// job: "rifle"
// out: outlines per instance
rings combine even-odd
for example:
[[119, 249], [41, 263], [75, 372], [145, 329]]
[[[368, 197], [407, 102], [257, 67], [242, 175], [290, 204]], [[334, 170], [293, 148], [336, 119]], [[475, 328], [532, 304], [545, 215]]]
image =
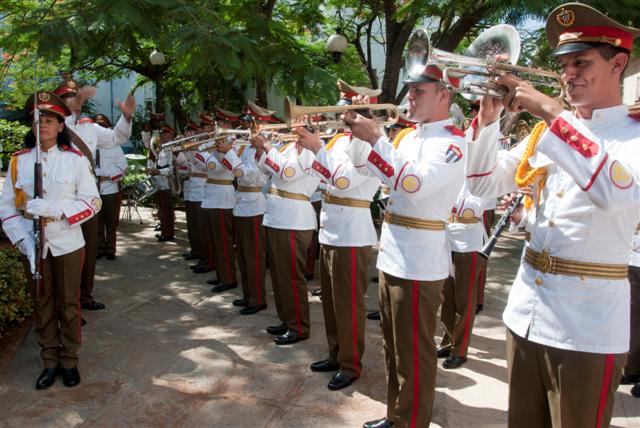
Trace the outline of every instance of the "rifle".
[[[34, 232], [35, 250], [35, 271], [32, 277], [35, 282], [36, 290], [36, 298], [40, 297], [43, 293], [42, 269], [43, 270], [42, 254], [44, 246], [44, 225], [39, 216], [34, 214], [33, 219]], [[40, 115], [37, 102], [37, 92], [34, 111], [34, 121], [36, 132], [36, 161], [34, 165], [34, 199], [42, 198], [43, 192], [42, 171], [39, 122], [40, 124]]]

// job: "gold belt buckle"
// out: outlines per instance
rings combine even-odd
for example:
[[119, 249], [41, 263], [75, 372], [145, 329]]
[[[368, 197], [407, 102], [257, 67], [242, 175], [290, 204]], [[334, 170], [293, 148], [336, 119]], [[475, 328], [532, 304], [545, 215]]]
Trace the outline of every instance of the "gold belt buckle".
[[536, 262], [537, 267], [536, 265], [537, 270], [543, 273], [547, 273], [551, 271], [552, 265], [552, 259], [547, 250], [546, 250], [541, 253], [539, 253], [539, 257], [538, 255]]

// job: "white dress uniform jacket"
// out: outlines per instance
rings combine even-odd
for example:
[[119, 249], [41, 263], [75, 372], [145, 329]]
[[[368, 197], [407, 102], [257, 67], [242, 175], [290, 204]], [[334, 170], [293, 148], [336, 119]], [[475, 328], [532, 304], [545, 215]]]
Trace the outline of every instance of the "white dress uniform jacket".
[[183, 201], [190, 201], [191, 184], [189, 178], [189, 163], [185, 154], [181, 152], [176, 155], [175, 159], [176, 167], [179, 177], [182, 181], [182, 185]]
[[203, 155], [197, 152], [187, 151], [186, 156], [189, 167], [190, 176], [189, 183], [189, 199], [184, 199], [195, 202], [203, 202], [205, 191], [206, 178], [193, 176], [193, 174], [207, 174], [206, 159]]
[[[565, 110], [539, 140], [536, 154], [528, 162], [535, 167], [546, 166], [548, 173], [540, 202], [533, 213], [530, 248], [538, 252], [548, 251], [551, 256], [577, 261], [624, 265], [629, 262], [632, 237], [640, 218], [640, 189], [637, 181], [640, 176], [640, 122], [629, 115], [627, 107], [623, 105], [594, 111], [591, 120], [582, 120]], [[586, 277], [547, 274], [537, 271], [523, 260], [511, 290], [503, 319], [508, 328], [521, 337], [526, 337], [533, 342], [562, 349], [596, 353], [625, 353], [629, 345], [629, 331], [630, 293], [628, 280], [609, 280]], [[472, 192], [479, 195], [496, 196], [516, 190], [514, 176], [528, 137], [511, 151], [498, 151], [495, 142], [499, 134], [499, 125], [495, 123], [481, 131], [476, 141], [470, 143], [467, 181]]]
[[629, 264], [629, 265], [633, 266], [640, 267], [640, 224], [636, 229], [636, 231], [633, 237], [631, 258]]
[[[311, 168], [314, 158], [314, 153], [304, 148], [299, 154], [296, 143], [290, 143], [278, 149], [272, 148], [268, 154], [262, 154], [258, 162], [259, 168], [271, 177], [270, 188], [310, 197], [318, 186], [320, 179], [311, 172]], [[278, 229], [295, 230], [315, 230], [317, 226], [316, 214], [309, 200], [293, 199], [267, 193], [267, 207], [262, 225]]]
[[95, 173], [99, 180], [99, 191], [101, 195], [107, 195], [117, 193], [119, 190], [119, 183], [123, 178], [128, 164], [121, 146], [115, 146], [110, 148], [100, 149], [100, 166], [95, 168]]
[[[326, 193], [330, 201], [332, 196], [353, 199], [364, 202], [371, 202], [380, 185], [379, 179], [363, 172], [367, 169], [366, 164], [354, 165], [351, 159], [350, 153], [355, 150], [368, 153], [371, 149], [369, 145], [360, 140], [352, 140], [350, 134], [345, 134], [319, 150], [312, 165], [313, 172], [326, 182]], [[356, 247], [377, 245], [377, 236], [372, 219], [369, 205], [361, 207], [349, 206], [324, 202], [320, 217], [319, 243], [326, 245]], [[352, 157], [366, 158], [366, 155]]]
[[[84, 246], [85, 243], [80, 225], [95, 215], [101, 209], [101, 202], [88, 159], [75, 149], [60, 149], [57, 145], [42, 154], [42, 171], [43, 199], [57, 205], [65, 215], [61, 219], [46, 223], [44, 235], [45, 241], [42, 253], [44, 259], [50, 249], [52, 256], [59, 256], [70, 253]], [[33, 220], [26, 219], [23, 212], [18, 210], [15, 205], [15, 191], [11, 173], [8, 173], [0, 196], [0, 217], [4, 231], [14, 245], [28, 235], [34, 235]], [[13, 162], [17, 162], [17, 178], [14, 186], [25, 193], [25, 203], [32, 199], [34, 194], [34, 167], [36, 159], [36, 149], [26, 149], [16, 153]]]
[[155, 166], [150, 166], [150, 168], [156, 168], [160, 174], [154, 176], [155, 181], [158, 186], [160, 190], [170, 190], [169, 182], [167, 176], [171, 173], [173, 157], [170, 149], [164, 149], [158, 154]]
[[[461, 131], [454, 127], [451, 119], [419, 125], [402, 139], [396, 149], [385, 136], [379, 139], [367, 159], [367, 167], [391, 190], [386, 212], [408, 217], [446, 222], [464, 181], [466, 142]], [[445, 232], [405, 227], [385, 222], [382, 227], [377, 267], [384, 272], [403, 279], [423, 281], [433, 281], [447, 278], [452, 270], [450, 253]]]
[[[266, 197], [262, 190], [267, 180], [266, 174], [259, 170], [255, 159], [256, 151], [253, 147], [241, 146], [238, 151], [230, 150], [225, 156], [226, 163], [224, 163], [225, 167], [231, 170], [238, 183], [238, 189], [233, 210], [233, 215], [237, 217], [249, 217], [261, 215], [266, 211]], [[242, 191], [242, 187], [260, 188], [260, 192], [252, 192]]]
[[[496, 198], [487, 198], [472, 195], [465, 182], [452, 209], [452, 216], [462, 217], [462, 222], [456, 221], [455, 219], [447, 224], [447, 236], [450, 248], [453, 251], [462, 253], [480, 251], [482, 248], [487, 238], [483, 220], [483, 213], [487, 206], [493, 203]], [[465, 223], [464, 219], [478, 218], [478, 221], [473, 223]]]
[[97, 148], [106, 148], [121, 145], [129, 139], [131, 135], [131, 122], [126, 120], [122, 115], [113, 129], [103, 127], [95, 123], [87, 123], [81, 124], [76, 122], [77, 119], [73, 113], [71, 116], [67, 116], [65, 120], [65, 125], [79, 136], [91, 151], [93, 157], [95, 158]]
[[211, 180], [221, 180], [227, 182], [232, 182], [234, 178], [233, 173], [227, 168], [223, 164], [224, 159], [221, 153], [215, 151], [212, 153], [202, 152], [198, 152], [195, 157], [196, 161], [200, 163], [199, 168], [202, 171], [203, 164], [206, 169], [208, 177], [204, 189], [204, 196], [201, 207], [209, 209], [232, 209], [235, 202], [235, 191], [232, 184], [220, 184], [212, 183]]

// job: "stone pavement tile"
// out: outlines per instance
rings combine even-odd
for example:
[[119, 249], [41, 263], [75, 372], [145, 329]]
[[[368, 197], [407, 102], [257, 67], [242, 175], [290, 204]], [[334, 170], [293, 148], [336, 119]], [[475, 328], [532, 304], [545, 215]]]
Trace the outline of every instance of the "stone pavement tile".
[[189, 427], [240, 427], [247, 428], [272, 426], [270, 421], [279, 419], [278, 415], [282, 413], [284, 408], [289, 407], [285, 404], [282, 404], [267, 400], [256, 399], [255, 397], [238, 395], [232, 397], [222, 396], [208, 396], [204, 397], [203, 402], [197, 409], [190, 409], [187, 416], [183, 421], [182, 426]]
[[630, 392], [632, 385], [620, 385], [616, 393], [613, 416], [611, 423], [611, 427], [631, 427], [635, 428], [640, 427], [640, 398], [636, 398], [631, 395]]

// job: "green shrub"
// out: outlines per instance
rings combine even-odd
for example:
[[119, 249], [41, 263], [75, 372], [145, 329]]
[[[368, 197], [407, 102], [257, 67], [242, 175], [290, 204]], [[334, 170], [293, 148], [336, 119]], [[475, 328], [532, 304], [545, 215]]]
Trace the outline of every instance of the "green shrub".
[[33, 311], [33, 302], [29, 290], [24, 268], [21, 262], [19, 252], [13, 247], [0, 248], [0, 335], [9, 328], [27, 318]]
[[27, 126], [25, 126], [18, 122], [0, 119], [0, 163], [2, 166], [2, 170], [6, 170], [8, 167], [10, 159], [13, 153], [22, 148], [23, 148], [24, 138], [29, 129]]

